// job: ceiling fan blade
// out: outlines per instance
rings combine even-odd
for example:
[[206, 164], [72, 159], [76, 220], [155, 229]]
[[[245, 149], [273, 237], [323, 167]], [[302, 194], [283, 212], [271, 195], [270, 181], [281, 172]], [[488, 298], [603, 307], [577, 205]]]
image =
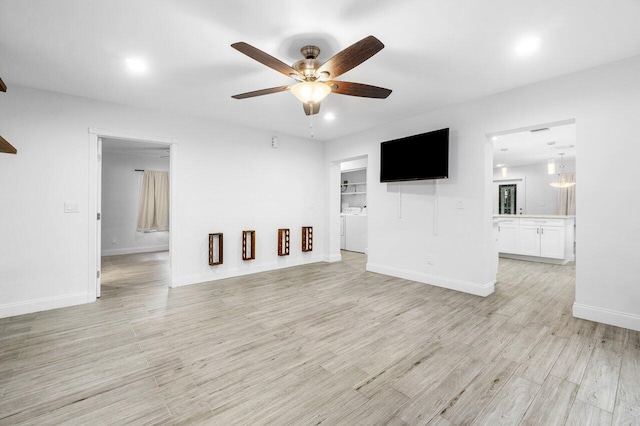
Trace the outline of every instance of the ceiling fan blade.
[[339, 81], [331, 81], [326, 83], [332, 88], [332, 93], [369, 98], [378, 98], [383, 99], [388, 97], [392, 92], [392, 90], [375, 86], [358, 83]]
[[323, 64], [316, 72], [316, 76], [320, 76], [321, 73], [328, 72], [330, 78], [334, 78], [350, 70], [368, 59], [384, 48], [383, 43], [373, 36], [369, 36], [352, 45], [339, 52]]
[[312, 106], [306, 103], [303, 103], [303, 107], [306, 115], [314, 115], [319, 113], [320, 108], [320, 104], [318, 101], [317, 103], [313, 103], [313, 112], [312, 112], [311, 107]]
[[289, 77], [296, 76], [300, 77], [302, 79], [304, 78], [299, 72], [290, 66], [268, 54], [244, 42], [238, 42], [231, 45], [231, 47], [259, 62]]
[[8, 141], [1, 136], [0, 137], [0, 153], [17, 154], [17, 149], [11, 145]]
[[1, 78], [0, 79], [0, 91], [5, 92], [7, 91], [7, 87], [5, 83], [3, 82]]
[[233, 94], [232, 98], [237, 99], [243, 99], [248, 98], [280, 92], [284, 91], [289, 90], [290, 86], [286, 85], [287, 86], [282, 86], [265, 89], [234, 95]]

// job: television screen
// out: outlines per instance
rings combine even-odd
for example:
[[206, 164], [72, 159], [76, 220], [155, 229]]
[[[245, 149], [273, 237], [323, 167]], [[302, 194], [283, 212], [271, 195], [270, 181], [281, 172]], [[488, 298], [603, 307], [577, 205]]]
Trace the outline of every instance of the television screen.
[[381, 144], [380, 182], [391, 182], [415, 180], [442, 179], [448, 178], [449, 128], [438, 130], [384, 142]]

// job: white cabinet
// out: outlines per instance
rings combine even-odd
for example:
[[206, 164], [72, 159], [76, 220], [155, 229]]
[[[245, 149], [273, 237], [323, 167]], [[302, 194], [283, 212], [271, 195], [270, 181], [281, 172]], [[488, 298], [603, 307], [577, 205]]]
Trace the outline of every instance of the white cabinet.
[[574, 231], [574, 218], [551, 219], [547, 218], [523, 218], [498, 219], [498, 251], [502, 257], [512, 257], [520, 259], [544, 261], [563, 264], [576, 259], [573, 251]]
[[519, 248], [517, 251], [519, 254], [533, 256], [540, 256], [540, 230], [538, 226], [529, 224], [525, 224], [521, 222], [519, 228]]
[[565, 232], [564, 227], [542, 226], [540, 228], [541, 235], [540, 236], [540, 256], [558, 259], [563, 259], [565, 254], [564, 234]]
[[517, 251], [517, 236], [518, 226], [517, 221], [503, 221], [498, 224], [498, 230], [499, 234], [498, 239], [498, 252], [505, 252], [509, 253]]

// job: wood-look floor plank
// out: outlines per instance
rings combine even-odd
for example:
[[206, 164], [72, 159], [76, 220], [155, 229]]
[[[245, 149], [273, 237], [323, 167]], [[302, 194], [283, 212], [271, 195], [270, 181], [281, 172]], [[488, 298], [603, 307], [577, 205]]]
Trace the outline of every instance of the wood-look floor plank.
[[577, 392], [578, 386], [574, 383], [552, 376], [548, 376], [526, 413], [523, 420], [520, 424], [524, 426], [546, 425], [551, 426], [555, 425], [560, 426], [564, 425], [568, 417]]
[[635, 406], [630, 404], [623, 400], [619, 400], [616, 404], [613, 415], [612, 425], [617, 426], [635, 426], [640, 425], [640, 406]]
[[586, 371], [578, 392], [577, 399], [595, 406], [609, 412], [613, 412], [614, 407], [622, 357], [619, 353], [605, 349], [601, 349], [596, 347], [587, 366]]
[[576, 399], [573, 404], [568, 418], [565, 424], [567, 426], [608, 426], [612, 424], [612, 413], [605, 411], [585, 402]]
[[640, 349], [629, 347], [623, 353], [617, 394], [617, 398], [627, 403], [631, 406], [640, 407]]
[[541, 386], [532, 382], [519, 377], [513, 376], [509, 381], [498, 393], [474, 421], [472, 425], [511, 425], [518, 424], [521, 420], [538, 392]]
[[496, 395], [509, 380], [518, 366], [516, 362], [500, 357], [498, 357], [493, 360], [462, 390], [457, 394], [441, 412], [440, 416], [456, 425], [469, 425]]
[[526, 379], [538, 384], [543, 384], [549, 372], [554, 365], [566, 342], [566, 339], [550, 335], [545, 335], [538, 343], [529, 354], [515, 374]]
[[585, 338], [577, 334], [573, 334], [569, 338], [559, 357], [556, 361], [552, 369], [551, 374], [562, 379], [578, 384], [580, 384], [593, 350], [595, 346], [595, 342], [591, 339]]
[[447, 406], [454, 397], [464, 391], [466, 387], [478, 374], [483, 369], [484, 364], [467, 356], [459, 364], [452, 366], [451, 371], [442, 381], [438, 386], [426, 388], [422, 392], [415, 396], [396, 413], [397, 417], [410, 424], [424, 423], [428, 422], [439, 414], [443, 407]]
[[500, 355], [508, 359], [510, 359], [520, 363], [526, 359], [529, 353], [537, 344], [540, 339], [547, 334], [549, 327], [538, 325], [530, 325], [523, 328], [521, 332], [507, 345]]

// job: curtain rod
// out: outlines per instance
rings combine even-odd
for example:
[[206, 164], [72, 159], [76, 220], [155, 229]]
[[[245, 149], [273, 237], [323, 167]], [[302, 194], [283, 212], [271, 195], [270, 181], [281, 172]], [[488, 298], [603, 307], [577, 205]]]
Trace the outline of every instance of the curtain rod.
[[139, 172], [143, 172], [146, 170], [142, 169], [135, 169], [132, 171]]

